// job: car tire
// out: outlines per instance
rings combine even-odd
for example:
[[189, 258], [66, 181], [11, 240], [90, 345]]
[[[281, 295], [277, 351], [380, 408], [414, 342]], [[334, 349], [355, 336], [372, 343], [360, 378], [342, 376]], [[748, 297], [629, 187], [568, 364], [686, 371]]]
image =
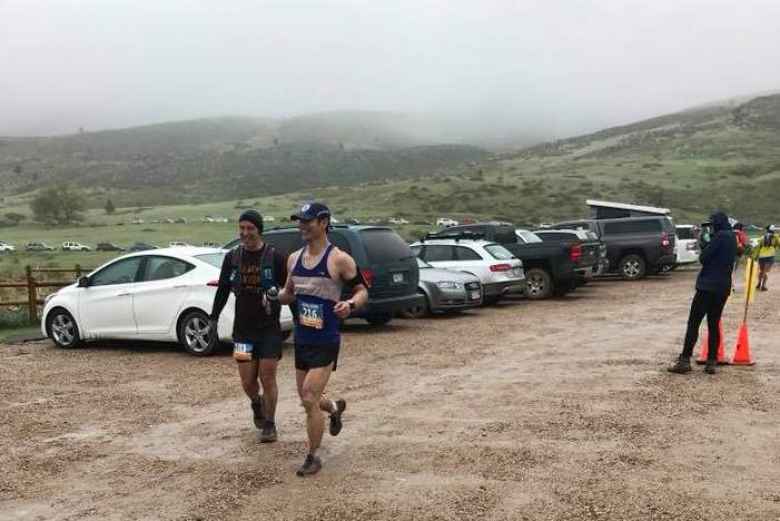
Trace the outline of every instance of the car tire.
[[69, 349], [77, 347], [82, 343], [78, 326], [74, 318], [69, 312], [62, 308], [54, 308], [48, 315], [46, 321], [46, 329], [50, 337], [58, 347], [65, 349]]
[[619, 272], [622, 278], [626, 280], [638, 280], [645, 277], [647, 270], [646, 262], [642, 256], [635, 254], [629, 254], [622, 258], [619, 263]]
[[423, 302], [416, 306], [409, 308], [405, 310], [401, 313], [404, 318], [413, 319], [419, 319], [427, 317], [431, 314], [430, 304], [427, 295], [421, 291], [417, 293], [423, 296]]
[[210, 320], [208, 315], [204, 312], [199, 310], [194, 310], [186, 313], [179, 322], [178, 335], [179, 341], [187, 352], [195, 356], [207, 356], [212, 354], [218, 344], [218, 340], [216, 332], [211, 330]]
[[526, 294], [528, 299], [533, 300], [540, 300], [549, 298], [554, 293], [552, 278], [548, 272], [541, 268], [532, 268], [526, 271], [526, 281], [527, 285]]
[[392, 314], [388, 313], [377, 313], [379, 314], [374, 314], [366, 316], [366, 319], [368, 323], [374, 326], [382, 326], [388, 324], [393, 318]]

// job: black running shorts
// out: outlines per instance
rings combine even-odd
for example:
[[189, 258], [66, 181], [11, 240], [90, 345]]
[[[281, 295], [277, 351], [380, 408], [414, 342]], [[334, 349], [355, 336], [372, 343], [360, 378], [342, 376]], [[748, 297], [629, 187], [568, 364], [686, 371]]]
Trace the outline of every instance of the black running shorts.
[[252, 345], [252, 360], [267, 359], [273, 359], [280, 360], [282, 357], [282, 345], [283, 343], [281, 333], [277, 331], [269, 331], [256, 338], [252, 339], [238, 339], [234, 338], [234, 344], [243, 343], [247, 343]]
[[297, 370], [307, 371], [311, 369], [326, 367], [333, 363], [333, 371], [337, 370], [336, 369], [340, 346], [337, 344], [317, 345], [305, 344], [295, 344], [295, 366]]

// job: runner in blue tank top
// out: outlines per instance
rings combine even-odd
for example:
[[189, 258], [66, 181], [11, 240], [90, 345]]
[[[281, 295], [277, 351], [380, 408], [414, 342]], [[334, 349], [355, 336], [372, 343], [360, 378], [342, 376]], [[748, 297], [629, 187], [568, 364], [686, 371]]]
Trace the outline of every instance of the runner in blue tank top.
[[[306, 415], [309, 450], [303, 465], [297, 472], [298, 477], [318, 473], [322, 464], [316, 453], [320, 446], [324, 430], [324, 412], [330, 413], [330, 433], [335, 436], [342, 428], [342, 414], [347, 406], [344, 400], [330, 400], [323, 394], [331, 373], [336, 370], [341, 339], [339, 329], [340, 322], [368, 301], [368, 292], [360, 271], [352, 257], [329, 243], [327, 233], [330, 223], [330, 211], [324, 204], [313, 203], [304, 205], [291, 219], [297, 222], [305, 244], [304, 248], [290, 255], [288, 262], [288, 277], [285, 287], [279, 294], [279, 300], [284, 306], [295, 301], [298, 309], [298, 318], [295, 328], [295, 359], [297, 387]], [[351, 289], [352, 296], [346, 301], [341, 300], [344, 285]]]

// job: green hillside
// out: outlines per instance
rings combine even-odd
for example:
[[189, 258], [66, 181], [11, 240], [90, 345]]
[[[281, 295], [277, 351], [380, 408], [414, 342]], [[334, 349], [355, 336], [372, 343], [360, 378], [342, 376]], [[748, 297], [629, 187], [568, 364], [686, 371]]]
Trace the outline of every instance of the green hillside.
[[[677, 222], [700, 222], [713, 208], [722, 208], [746, 223], [780, 222], [780, 95], [759, 97], [735, 106], [714, 106], [668, 115], [575, 138], [553, 142], [507, 154], [489, 156], [475, 148], [473, 160], [463, 147], [430, 146], [397, 149], [353, 151], [356, 156], [344, 156], [341, 147], [320, 143], [307, 154], [283, 144], [224, 159], [221, 165], [230, 165], [233, 182], [243, 193], [229, 197], [207, 197], [212, 202], [175, 204], [177, 199], [160, 200], [146, 194], [165, 192], [157, 187], [128, 191], [130, 203], [120, 203], [115, 214], [108, 217], [102, 209], [90, 209], [82, 226], [51, 228], [25, 221], [19, 226], [0, 229], [0, 238], [20, 246], [30, 240], [44, 240], [59, 244], [66, 240], [77, 240], [93, 245], [99, 241], [114, 241], [123, 244], [141, 240], [165, 244], [172, 240], [221, 242], [234, 234], [234, 224], [200, 224], [206, 215], [235, 218], [243, 207], [255, 207], [280, 222], [301, 202], [317, 198], [328, 203], [338, 219], [356, 218], [364, 222], [385, 222], [391, 217], [404, 218], [411, 223], [398, 229], [410, 240], [431, 229], [437, 217], [507, 220], [532, 227], [544, 222], [587, 216], [586, 198], [594, 198], [670, 207]], [[296, 180], [310, 182], [280, 195], [280, 187], [254, 180], [248, 172], [255, 161], [282, 162], [295, 172]], [[5, 256], [0, 262], [0, 272], [18, 272], [28, 261], [38, 264], [80, 263], [92, 266], [107, 255], [58, 254]], [[187, 196], [195, 185], [215, 192], [222, 177], [204, 176], [183, 177], [175, 187]], [[0, 212], [29, 213], [30, 192], [5, 196]], [[188, 218], [189, 224], [166, 224], [165, 219]], [[371, 176], [382, 169], [394, 170], [395, 176]], [[326, 177], [337, 168], [340, 175], [333, 178]], [[404, 165], [418, 165], [416, 170], [404, 170]], [[136, 219], [144, 219], [144, 225], [130, 224]], [[246, 178], [235, 174], [246, 169]], [[426, 176], [414, 175], [424, 169]]]
[[222, 118], [169, 123], [125, 129], [48, 138], [0, 138], [0, 197], [29, 193], [52, 184], [69, 183], [84, 189], [95, 207], [102, 206], [108, 196], [118, 205], [189, 203], [268, 193], [278, 194], [318, 186], [345, 185], [367, 181], [418, 177], [456, 169], [465, 162], [480, 160], [486, 153], [474, 146], [443, 143], [433, 132], [422, 133], [416, 128], [403, 129], [403, 115], [368, 113], [332, 113], [279, 120], [248, 118]]

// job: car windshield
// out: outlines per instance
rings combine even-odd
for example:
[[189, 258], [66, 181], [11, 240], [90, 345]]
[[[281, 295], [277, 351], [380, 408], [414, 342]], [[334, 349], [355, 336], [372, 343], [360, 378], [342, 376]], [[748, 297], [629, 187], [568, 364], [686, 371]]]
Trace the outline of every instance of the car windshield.
[[539, 243], [543, 242], [541, 238], [532, 232], [521, 230], [516, 230], [515, 232], [517, 236], [521, 238], [525, 243]]
[[495, 259], [500, 260], [508, 260], [516, 258], [511, 252], [504, 247], [498, 244], [491, 244], [486, 246], [485, 245], [485, 250], [492, 255]]
[[433, 266], [429, 264], [425, 261], [417, 257], [417, 260], [418, 268], [423, 269], [433, 268]]
[[194, 257], [200, 260], [218, 268], [221, 268], [226, 252], [219, 252], [217, 253], [197, 255]]

